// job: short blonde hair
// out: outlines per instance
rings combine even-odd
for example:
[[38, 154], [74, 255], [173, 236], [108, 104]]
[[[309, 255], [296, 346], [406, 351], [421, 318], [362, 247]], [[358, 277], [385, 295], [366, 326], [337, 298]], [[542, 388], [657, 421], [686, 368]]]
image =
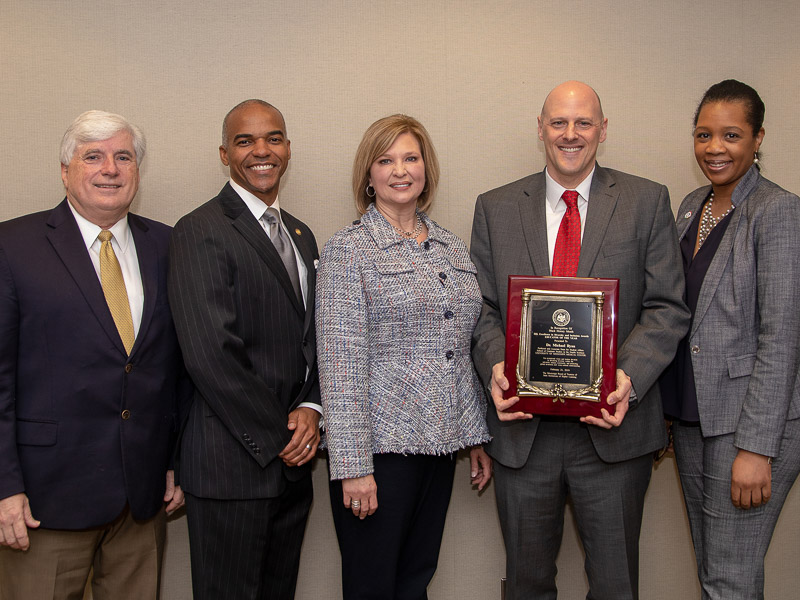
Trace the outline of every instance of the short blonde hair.
[[373, 200], [365, 191], [369, 183], [370, 169], [375, 160], [386, 152], [402, 133], [412, 133], [419, 143], [425, 170], [425, 185], [423, 191], [417, 199], [417, 208], [425, 212], [433, 203], [438, 184], [440, 169], [434, 146], [427, 131], [421, 123], [412, 117], [401, 114], [395, 114], [375, 121], [366, 131], [359, 145], [354, 159], [352, 181], [355, 204], [360, 214], [364, 214]]

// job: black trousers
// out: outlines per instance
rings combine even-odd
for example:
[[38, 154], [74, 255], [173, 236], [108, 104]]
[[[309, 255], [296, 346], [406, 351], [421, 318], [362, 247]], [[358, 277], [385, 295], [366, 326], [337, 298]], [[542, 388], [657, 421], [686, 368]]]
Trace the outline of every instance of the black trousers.
[[374, 476], [377, 486], [378, 510], [361, 521], [349, 509], [344, 507], [341, 481], [332, 481], [330, 485], [331, 501], [335, 526], [342, 556], [343, 600], [427, 600], [427, 587], [436, 569], [443, 531], [454, 479], [456, 454], [439, 456], [384, 454], [374, 456]]
[[301, 548], [308, 514], [313, 494], [311, 475], [296, 482], [288, 482], [286, 490], [276, 498], [241, 500], [223, 500], [202, 498], [186, 494], [187, 518], [189, 531], [193, 594], [194, 600], [293, 600], [295, 592]]

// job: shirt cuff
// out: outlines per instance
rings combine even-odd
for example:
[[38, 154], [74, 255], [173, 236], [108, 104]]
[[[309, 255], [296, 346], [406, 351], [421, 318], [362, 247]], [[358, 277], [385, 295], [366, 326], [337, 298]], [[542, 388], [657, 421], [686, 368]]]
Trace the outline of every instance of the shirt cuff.
[[324, 429], [324, 418], [322, 415], [322, 409], [321, 405], [315, 403], [309, 402], [301, 402], [296, 408], [309, 408], [314, 410], [320, 414], [319, 425], [319, 429], [322, 430]]

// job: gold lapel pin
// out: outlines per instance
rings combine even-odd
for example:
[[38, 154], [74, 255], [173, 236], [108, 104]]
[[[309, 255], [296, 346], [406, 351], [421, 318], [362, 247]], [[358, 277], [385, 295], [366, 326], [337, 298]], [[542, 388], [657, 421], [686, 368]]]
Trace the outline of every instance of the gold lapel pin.
[[296, 228], [295, 231], [296, 235], [301, 235], [301, 230], [298, 228]]

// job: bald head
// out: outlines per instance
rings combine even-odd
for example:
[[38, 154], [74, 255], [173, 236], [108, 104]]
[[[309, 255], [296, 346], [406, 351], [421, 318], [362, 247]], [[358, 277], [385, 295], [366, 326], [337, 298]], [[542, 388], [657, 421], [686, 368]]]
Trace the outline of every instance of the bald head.
[[547, 95], [542, 108], [541, 115], [545, 114], [551, 99], [555, 102], [561, 102], [565, 100], [571, 100], [580, 102], [587, 106], [593, 104], [601, 121], [603, 118], [603, 114], [601, 102], [599, 96], [593, 88], [584, 83], [577, 81], [567, 81], [557, 86]]
[[558, 183], [566, 189], [574, 190], [594, 169], [598, 146], [605, 140], [607, 121], [604, 117], [598, 95], [589, 85], [575, 81], [568, 81], [558, 86], [550, 92], [545, 101], [538, 122], [539, 138], [544, 142], [547, 172]]
[[222, 146], [227, 148], [228, 146], [229, 122], [234, 115], [243, 109], [254, 106], [258, 106], [275, 111], [283, 122], [283, 133], [286, 134], [285, 120], [280, 110], [269, 103], [260, 99], [249, 99], [239, 103], [228, 112], [223, 120], [222, 135]]

